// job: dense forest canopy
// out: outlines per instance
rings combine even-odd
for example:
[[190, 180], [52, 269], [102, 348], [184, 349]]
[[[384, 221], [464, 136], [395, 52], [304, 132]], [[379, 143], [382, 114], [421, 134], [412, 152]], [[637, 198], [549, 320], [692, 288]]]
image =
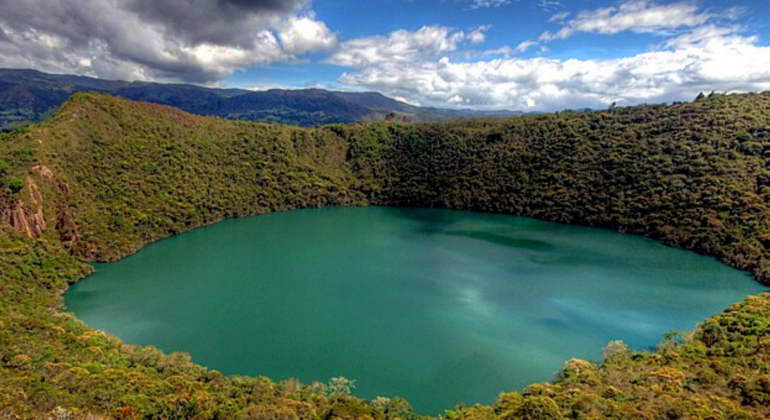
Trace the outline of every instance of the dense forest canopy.
[[[77, 94], [45, 123], [0, 134], [0, 415], [8, 418], [45, 416], [61, 418], [242, 418], [247, 419], [414, 418], [406, 401], [394, 397], [365, 401], [350, 395], [351, 384], [341, 377], [328, 384], [274, 383], [265, 378], [228, 378], [193, 364], [187, 356], [131, 346], [89, 328], [61, 310], [61, 292], [92, 270], [84, 261], [107, 261], [122, 258], [151, 242], [227, 218], [309, 207], [367, 205], [426, 206], [525, 215], [553, 221], [609, 228], [660, 239], [669, 244], [716, 257], [737, 268], [752, 271], [760, 281], [769, 282], [770, 203], [770, 93], [741, 95], [716, 95], [686, 104], [649, 106], [431, 124], [377, 123], [303, 128], [198, 117], [168, 107], [127, 101], [100, 94]], [[449, 418], [500, 419], [617, 418], [760, 418], [770, 415], [770, 311], [770, 296], [752, 297], [704, 323], [694, 333], [668, 336], [654, 353], [631, 352], [621, 343], [609, 343], [603, 364], [570, 360], [552, 384], [532, 385], [522, 393], [503, 393], [494, 406], [458, 407], [446, 413]]]

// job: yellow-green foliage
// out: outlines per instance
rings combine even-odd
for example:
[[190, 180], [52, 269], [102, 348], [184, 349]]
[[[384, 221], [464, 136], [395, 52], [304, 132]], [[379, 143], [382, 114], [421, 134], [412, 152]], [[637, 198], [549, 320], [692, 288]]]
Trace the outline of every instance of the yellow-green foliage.
[[[716, 256], [737, 267], [752, 270], [761, 280], [770, 280], [768, 268], [770, 176], [765, 160], [770, 154], [770, 94], [718, 96], [691, 104], [657, 106], [424, 125], [381, 123], [308, 129], [197, 117], [170, 108], [115, 99], [104, 95], [78, 94], [47, 122], [0, 137], [0, 418], [229, 419], [415, 419], [408, 402], [398, 398], [358, 399], [348, 393], [350, 382], [338, 377], [330, 384], [275, 383], [266, 378], [227, 377], [196, 365], [184, 354], [165, 355], [156, 349], [134, 347], [92, 330], [61, 310], [61, 293], [92, 270], [81, 261], [118, 259], [153, 241], [226, 218], [304, 207], [369, 204], [435, 206], [528, 215], [555, 221], [606, 227], [662, 239], [673, 245]], [[667, 337], [655, 352], [631, 352], [620, 342], [608, 343], [602, 364], [570, 359], [552, 383], [532, 385], [521, 393], [502, 393], [494, 406], [460, 406], [446, 412], [447, 418], [483, 420], [554, 419], [766, 418], [770, 410], [770, 296], [751, 297], [703, 323], [694, 333]], [[8, 226], [21, 208], [30, 218], [40, 207], [48, 224], [39, 238], [30, 240]]]
[[74, 255], [88, 259], [111, 260], [135, 251], [149, 242], [227, 218], [293, 208], [366, 204], [363, 194], [349, 190], [350, 172], [345, 166], [347, 142], [324, 131], [310, 131], [286, 126], [243, 123], [193, 116], [171, 108], [119, 100], [101, 95], [76, 95], [57, 115], [34, 131], [28, 138], [36, 147], [39, 162], [46, 164], [59, 179], [67, 183], [72, 193], [69, 203], [73, 210], [80, 237], [75, 246]]

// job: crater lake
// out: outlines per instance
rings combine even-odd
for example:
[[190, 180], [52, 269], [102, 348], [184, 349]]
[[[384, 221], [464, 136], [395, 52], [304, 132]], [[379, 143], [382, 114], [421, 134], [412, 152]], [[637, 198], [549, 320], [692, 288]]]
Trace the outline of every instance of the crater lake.
[[611, 340], [622, 340], [634, 350], [651, 350], [670, 330], [686, 330], [749, 295], [767, 290], [745, 273], [689, 251], [670, 248], [656, 241], [600, 229], [563, 225], [520, 217], [448, 210], [373, 207], [302, 210], [227, 221], [158, 242], [119, 262], [96, 265], [97, 273], [72, 287], [65, 296], [66, 308], [92, 327], [106, 331], [131, 344], [153, 345], [167, 352], [190, 352], [194, 361], [224, 374], [263, 375], [275, 380], [295, 378], [307, 383], [343, 376], [356, 381], [355, 395], [366, 398], [403, 396], [420, 414], [435, 415], [458, 404], [492, 403], [501, 391], [521, 390], [528, 384], [550, 380], [570, 357], [600, 361], [603, 347]]

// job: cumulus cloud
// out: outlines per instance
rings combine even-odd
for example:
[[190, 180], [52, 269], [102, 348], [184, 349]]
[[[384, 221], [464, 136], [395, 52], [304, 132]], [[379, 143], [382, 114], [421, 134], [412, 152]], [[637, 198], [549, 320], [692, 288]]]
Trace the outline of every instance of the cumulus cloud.
[[341, 82], [353, 86], [377, 90], [412, 101], [435, 106], [469, 107], [490, 109], [501, 108], [525, 110], [558, 110], [567, 108], [604, 107], [614, 102], [629, 104], [689, 99], [699, 91], [756, 91], [770, 89], [770, 47], [759, 46], [757, 38], [739, 35], [738, 28], [728, 29], [711, 26], [672, 38], [663, 48], [623, 58], [590, 60], [537, 58], [515, 58], [473, 62], [454, 61], [446, 56], [437, 60], [395, 64], [389, 63], [366, 66], [342, 76]]
[[483, 43], [486, 39], [486, 32], [492, 27], [489, 25], [484, 25], [477, 28], [470, 32], [467, 36], [468, 41], [472, 44], [479, 44]]
[[580, 12], [574, 19], [565, 22], [557, 32], [545, 32], [540, 37], [540, 41], [548, 41], [556, 39], [566, 39], [579, 32], [587, 33], [614, 34], [629, 31], [640, 33], [645, 33], [669, 30], [685, 27], [695, 27], [706, 23], [711, 17], [710, 13], [700, 12], [697, 6], [691, 2], [683, 2], [668, 4], [659, 4], [646, 0], [630, 0], [615, 6]]
[[328, 60], [332, 64], [349, 67], [366, 67], [371, 65], [402, 63], [407, 64], [437, 57], [446, 53], [457, 51], [462, 43], [468, 41], [475, 44], [483, 35], [484, 27], [476, 29], [469, 35], [462, 31], [456, 31], [443, 26], [425, 26], [416, 31], [399, 30], [392, 32], [387, 36], [377, 36], [360, 38], [342, 42], [339, 48]]
[[139, 80], [181, 81], [208, 84], [216, 83], [238, 69], [279, 61], [292, 62], [297, 54], [330, 47], [337, 39], [323, 23], [301, 14], [307, 0], [0, 0], [0, 61], [6, 67], [32, 67], [47, 71], [85, 74], [99, 77]]
[[[368, 53], [355, 54], [356, 59], [337, 60], [355, 69], [342, 75], [340, 83], [351, 87], [377, 90], [389, 95], [432, 106], [552, 111], [568, 108], [605, 107], [612, 103], [631, 104], [691, 99], [698, 91], [758, 91], [770, 89], [770, 47], [762, 46], [757, 37], [744, 35], [739, 25], [723, 26], [716, 24], [740, 15], [739, 9], [729, 9], [719, 13], [701, 10], [696, 3], [685, 1], [663, 4], [648, 0], [627, 0], [615, 6], [580, 12], [574, 15], [564, 12], [553, 15], [549, 21], [560, 26], [560, 30], [544, 33], [539, 40], [526, 40], [513, 47], [505, 46], [478, 53], [479, 61], [468, 61], [470, 55], [457, 53], [459, 43], [473, 40], [467, 35], [437, 28], [424, 31], [432, 34], [430, 43], [402, 42], [417, 36], [413, 33], [399, 33], [398, 41], [392, 37], [379, 39], [380, 45], [372, 39], [348, 41], [347, 45], [369, 45]], [[545, 42], [568, 38], [578, 33], [613, 34], [628, 32], [656, 34], [656, 38], [649, 51], [627, 57], [596, 59], [516, 58], [516, 56], [539, 46], [541, 54], [547, 52]], [[397, 45], [411, 54], [385, 54], [389, 46]]]
[[[348, 68], [337, 82], [345, 88], [376, 90], [408, 102], [441, 107], [467, 107], [487, 109], [556, 110], [567, 108], [604, 107], [613, 102], [628, 104], [689, 99], [699, 91], [754, 91], [770, 89], [770, 48], [762, 45], [757, 37], [747, 36], [732, 20], [744, 13], [741, 9], [703, 10], [694, 2], [678, 0], [664, 4], [649, 0], [625, 0], [613, 6], [571, 14], [559, 12], [559, 1], [543, 0], [533, 4], [551, 11], [554, 30], [514, 46], [501, 46], [485, 51], [481, 48], [493, 27], [482, 26], [464, 31], [436, 25], [426, 26], [414, 31], [399, 30], [383, 35], [340, 41], [336, 33], [312, 14], [307, 0], [0, 0], [0, 62], [4, 67], [35, 68], [45, 71], [83, 74], [113, 79], [177, 81], [215, 85], [236, 70], [265, 64], [302, 62], [303, 55], [315, 52], [329, 53], [324, 61]], [[582, 33], [610, 35], [627, 32], [656, 34], [649, 51], [627, 57], [595, 59], [518, 58], [536, 47], [545, 56], [547, 44]], [[494, 7], [509, 3], [504, 0], [456, 0], [482, 7]]]
[[191, 44], [203, 44], [230, 45], [250, 42], [249, 35], [257, 28], [261, 29], [270, 25], [277, 16], [290, 14], [310, 1], [308, 0], [125, 0], [117, 3], [125, 10], [134, 13], [144, 21], [157, 24], [168, 36], [183, 40]]
[[284, 49], [288, 54], [302, 54], [311, 51], [319, 51], [328, 50], [334, 47], [338, 41], [337, 37], [325, 24], [310, 17], [292, 17], [283, 24], [279, 33], [279, 38]]
[[531, 48], [538, 45], [538, 43], [533, 41], [524, 41], [514, 48], [508, 46], [504, 46], [497, 48], [484, 51], [481, 54], [482, 57], [496, 56], [509, 57], [520, 54], [525, 52]]

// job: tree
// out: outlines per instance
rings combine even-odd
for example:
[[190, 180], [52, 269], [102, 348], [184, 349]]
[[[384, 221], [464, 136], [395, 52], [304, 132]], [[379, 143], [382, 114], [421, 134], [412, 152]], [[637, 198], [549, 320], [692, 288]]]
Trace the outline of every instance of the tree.
[[355, 380], [350, 380], [344, 377], [340, 376], [331, 378], [328, 388], [328, 392], [330, 396], [350, 395], [355, 387]]
[[12, 193], [16, 194], [17, 193], [23, 189], [24, 185], [24, 181], [18, 178], [12, 178], [8, 180], [7, 179], [7, 184]]
[[625, 343], [620, 340], [616, 340], [608, 343], [604, 348], [602, 352], [602, 356], [605, 361], [614, 360], [625, 358], [629, 355], [629, 350]]
[[518, 410], [515, 411], [515, 418], [519, 418], [523, 420], [561, 420], [563, 417], [556, 402], [550, 397], [533, 396], [526, 398]]

